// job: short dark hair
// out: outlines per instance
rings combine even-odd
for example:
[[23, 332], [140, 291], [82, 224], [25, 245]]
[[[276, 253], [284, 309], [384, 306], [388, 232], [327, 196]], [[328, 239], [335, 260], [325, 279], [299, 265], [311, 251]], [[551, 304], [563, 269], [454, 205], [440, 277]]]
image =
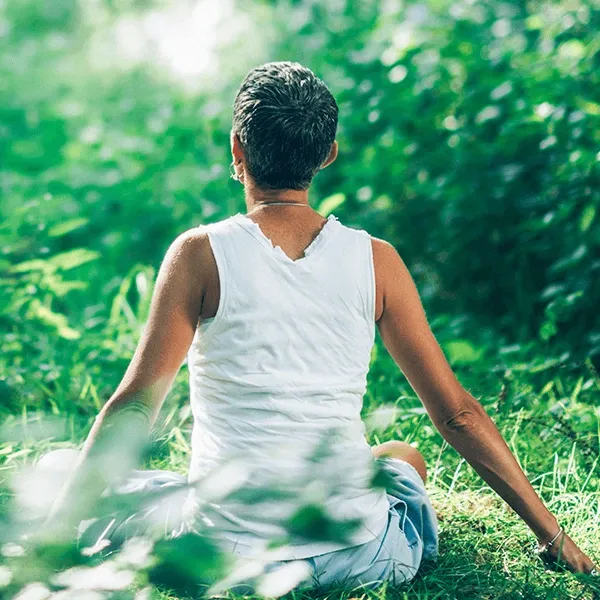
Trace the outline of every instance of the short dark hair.
[[271, 189], [288, 189], [303, 190], [308, 188], [314, 176], [329, 155], [336, 134], [338, 119], [338, 106], [333, 96], [323, 81], [310, 70], [296, 62], [281, 61], [267, 63], [251, 70], [243, 81], [234, 101], [233, 130], [238, 136], [245, 154], [247, 169], [259, 187]]

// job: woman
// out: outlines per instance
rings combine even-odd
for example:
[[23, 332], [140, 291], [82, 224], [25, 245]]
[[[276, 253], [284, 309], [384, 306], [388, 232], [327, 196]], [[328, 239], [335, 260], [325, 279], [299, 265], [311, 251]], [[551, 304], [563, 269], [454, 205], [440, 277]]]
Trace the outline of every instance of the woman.
[[[148, 323], [123, 381], [98, 416], [71, 477], [54, 509], [74, 505], [79, 493], [93, 484], [99, 489], [110, 483], [109, 466], [89, 468], [110, 428], [118, 430], [126, 414], [133, 415], [147, 432], [187, 354], [194, 422], [189, 480], [197, 481], [232, 464], [242, 465], [248, 482], [257, 490], [277, 486], [290, 493], [275, 500], [220, 499], [210, 520], [224, 547], [248, 558], [265, 551], [268, 541], [285, 533], [281, 526], [294, 515], [294, 497], [319, 498], [332, 518], [360, 522], [346, 540], [310, 540], [293, 534], [281, 551], [270, 555], [275, 562], [305, 560], [317, 588], [341, 583], [371, 585], [384, 581], [409, 581], [424, 559], [437, 556], [437, 520], [425, 489], [427, 471], [420, 452], [401, 442], [391, 441], [371, 449], [365, 440], [360, 411], [376, 324], [384, 344], [420, 398], [439, 432], [530, 527], [544, 553], [561, 558], [574, 572], [592, 572], [594, 567], [540, 500], [496, 428], [479, 403], [459, 384], [429, 327], [415, 286], [404, 263], [391, 244], [341, 224], [334, 215], [324, 219], [308, 204], [308, 189], [314, 175], [336, 159], [338, 106], [324, 83], [298, 63], [276, 62], [257, 67], [247, 75], [235, 99], [231, 142], [234, 176], [244, 187], [247, 212], [185, 232], [172, 243], [161, 266]], [[130, 489], [163, 489], [167, 485], [181, 486], [185, 479], [169, 472], [138, 472], [128, 479]], [[370, 487], [375, 456], [392, 480], [386, 491]], [[131, 430], [123, 427], [114, 444], [118, 449], [131, 440]], [[180, 518], [172, 513], [168, 531], [183, 531]], [[91, 528], [111, 541], [111, 526]]]

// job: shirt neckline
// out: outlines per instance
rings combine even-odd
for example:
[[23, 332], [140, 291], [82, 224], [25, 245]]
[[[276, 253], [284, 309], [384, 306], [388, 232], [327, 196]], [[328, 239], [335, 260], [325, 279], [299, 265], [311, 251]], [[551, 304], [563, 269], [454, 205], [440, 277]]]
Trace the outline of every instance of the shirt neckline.
[[233, 216], [234, 220], [242, 226], [269, 251], [273, 253], [273, 255], [290, 264], [298, 264], [303, 263], [323, 249], [332, 234], [333, 224], [340, 221], [335, 215], [330, 214], [318, 233], [309, 245], [305, 248], [303, 256], [295, 260], [291, 259], [282, 249], [279, 245], [273, 245], [272, 241], [266, 236], [258, 224], [243, 213], [238, 213]]

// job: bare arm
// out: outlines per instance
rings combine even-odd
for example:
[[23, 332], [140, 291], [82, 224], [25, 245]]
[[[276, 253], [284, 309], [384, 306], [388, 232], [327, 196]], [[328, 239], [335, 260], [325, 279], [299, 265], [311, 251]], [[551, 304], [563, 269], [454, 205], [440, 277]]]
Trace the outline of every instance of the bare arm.
[[[407, 268], [395, 249], [387, 242], [373, 238], [373, 248], [377, 282], [383, 296], [383, 309], [378, 326], [384, 344], [421, 400], [434, 424], [446, 441], [459, 452], [483, 479], [504, 499], [532, 530], [540, 542], [547, 542], [558, 532], [559, 526], [556, 519], [547, 509], [533, 488], [493, 422], [480, 404], [457, 380], [429, 326], [417, 289]], [[593, 567], [591, 560], [575, 546], [568, 536], [564, 535], [561, 557], [576, 571], [589, 572]]]
[[191, 344], [199, 318], [204, 291], [204, 268], [206, 253], [210, 252], [207, 237], [198, 230], [190, 230], [177, 238], [168, 249], [158, 274], [151, 304], [149, 318], [130, 364], [119, 386], [98, 415], [84, 445], [77, 464], [69, 480], [54, 504], [50, 518], [63, 511], [76, 522], [85, 510], [84, 493], [87, 498], [97, 497], [108, 486], [114, 483], [134, 467], [140, 451]]

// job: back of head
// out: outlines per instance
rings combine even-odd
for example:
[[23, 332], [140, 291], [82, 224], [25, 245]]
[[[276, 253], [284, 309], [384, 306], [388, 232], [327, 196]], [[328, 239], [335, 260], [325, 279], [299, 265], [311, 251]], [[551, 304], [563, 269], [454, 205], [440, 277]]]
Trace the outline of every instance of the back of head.
[[234, 101], [233, 132], [237, 134], [242, 145], [249, 173], [260, 188], [304, 190], [308, 188], [312, 179], [329, 155], [336, 134], [338, 118], [338, 105], [323, 81], [316, 77], [311, 70], [295, 62], [271, 62], [255, 68], [245, 78]]

